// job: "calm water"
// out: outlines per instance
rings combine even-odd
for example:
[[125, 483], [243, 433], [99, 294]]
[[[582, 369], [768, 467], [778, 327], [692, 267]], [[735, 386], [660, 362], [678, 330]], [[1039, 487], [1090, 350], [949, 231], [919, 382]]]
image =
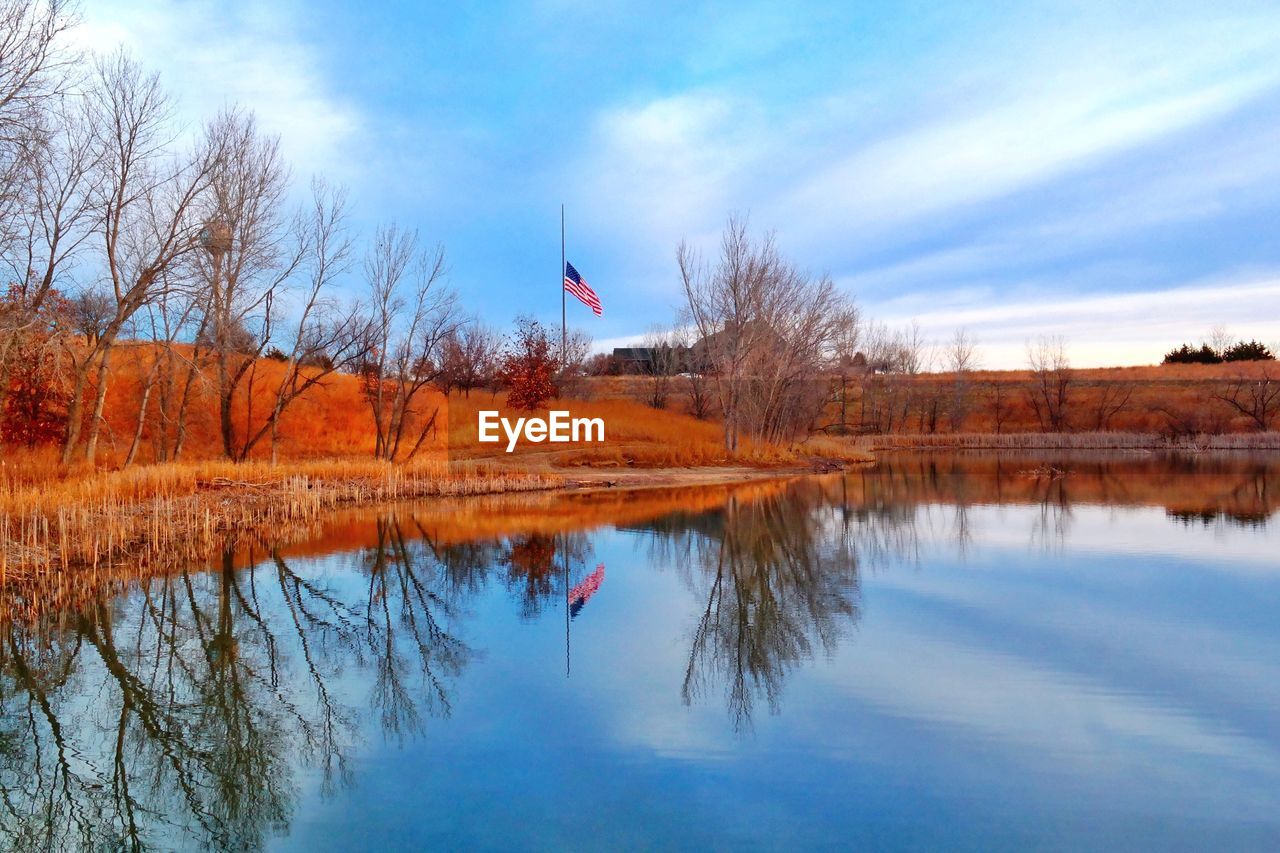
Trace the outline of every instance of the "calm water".
[[65, 612], [7, 621], [0, 632], [0, 831], [13, 848], [65, 849], [143, 846], [229, 849], [664, 848], [1276, 849], [1280, 844], [1280, 460], [1239, 456], [973, 456], [896, 457], [864, 472], [745, 487], [459, 503], [337, 517], [313, 541], [254, 553], [242, 551]]

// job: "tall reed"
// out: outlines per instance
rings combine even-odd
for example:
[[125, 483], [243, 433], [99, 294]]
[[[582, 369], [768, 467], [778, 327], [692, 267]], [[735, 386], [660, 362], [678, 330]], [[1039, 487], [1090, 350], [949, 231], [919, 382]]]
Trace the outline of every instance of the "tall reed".
[[34, 485], [5, 485], [0, 492], [0, 584], [45, 572], [94, 571], [124, 563], [139, 567], [161, 562], [196, 559], [238, 537], [251, 537], [258, 530], [310, 523], [327, 510], [343, 505], [395, 501], [441, 495], [463, 495], [550, 488], [559, 482], [558, 478], [474, 463], [451, 463], [439, 459], [404, 466], [361, 459], [296, 463], [275, 467], [262, 463], [237, 464], [218, 462], [148, 466]]
[[908, 449], [1008, 449], [1175, 450], [1199, 451], [1206, 450], [1280, 450], [1280, 432], [1248, 433], [1168, 437], [1153, 433], [1107, 432], [1049, 433], [1020, 432], [999, 434], [981, 433], [900, 434], [863, 436], [858, 439], [860, 446], [870, 451]]

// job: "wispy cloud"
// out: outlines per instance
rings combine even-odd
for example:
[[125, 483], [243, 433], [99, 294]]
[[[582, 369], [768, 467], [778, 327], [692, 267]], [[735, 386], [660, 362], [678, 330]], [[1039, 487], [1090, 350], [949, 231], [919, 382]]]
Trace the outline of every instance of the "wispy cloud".
[[968, 293], [957, 299], [934, 300], [930, 309], [924, 296], [870, 304], [871, 311], [891, 325], [918, 321], [925, 338], [944, 343], [957, 327], [967, 327], [980, 342], [984, 366], [996, 368], [1021, 366], [1026, 362], [1025, 344], [1038, 337], [1062, 335], [1068, 342], [1073, 364], [1080, 367], [1154, 363], [1178, 343], [1207, 335], [1212, 325], [1225, 323], [1236, 336], [1280, 342], [1280, 273], [1233, 280], [1198, 282], [1154, 292], [1126, 292], [1084, 297], [1074, 295], [1011, 299]]
[[[618, 216], [634, 223], [673, 223], [703, 233], [723, 217], [727, 205], [750, 206], [806, 243], [850, 238], [861, 241], [925, 216], [937, 215], [1027, 189], [1221, 117], [1280, 86], [1280, 68], [1271, 59], [1280, 48], [1280, 22], [1238, 22], [1211, 40], [1185, 27], [1155, 32], [1099, 65], [1075, 53], [1074, 41], [1027, 46], [960, 75], [964, 82], [934, 80], [946, 97], [935, 91], [917, 114], [897, 103], [889, 116], [839, 113], [866, 104], [853, 93], [828, 93], [790, 103], [769, 103], [730, 87], [681, 93], [605, 109], [599, 115], [586, 162], [573, 162], [621, 202]], [[865, 128], [893, 127], [869, 136]]]
[[225, 105], [237, 103], [255, 111], [263, 128], [282, 136], [282, 146], [300, 177], [320, 172], [346, 182], [358, 176], [359, 150], [369, 143], [362, 133], [363, 121], [357, 106], [340, 96], [325, 71], [321, 55], [300, 36], [298, 16], [305, 11], [287, 4], [260, 4], [256, 6], [208, 2], [161, 4], [132, 0], [106, 0], [85, 5], [83, 25], [73, 33], [83, 46], [105, 52], [123, 45], [149, 67], [161, 72], [165, 86], [179, 97], [181, 115], [189, 125], [197, 126]]
[[[988, 80], [979, 92], [957, 93], [967, 100], [940, 114], [924, 115], [916, 126], [855, 146], [848, 155], [820, 167], [778, 205], [789, 220], [806, 211], [822, 211], [830, 233], [851, 227], [881, 229], [900, 226], [904, 221], [1013, 193], [1222, 116], [1280, 85], [1280, 66], [1252, 55], [1247, 47], [1240, 53], [1216, 50], [1162, 57], [1145, 65], [1133, 59], [1106, 67], [1075, 70], [1058, 66], [1063, 57], [1046, 57], [1039, 63], [1027, 61], [1023, 75], [1003, 81]], [[1278, 34], [1268, 34], [1267, 43], [1280, 48]], [[1246, 45], [1257, 46], [1260, 37], [1255, 32]]]

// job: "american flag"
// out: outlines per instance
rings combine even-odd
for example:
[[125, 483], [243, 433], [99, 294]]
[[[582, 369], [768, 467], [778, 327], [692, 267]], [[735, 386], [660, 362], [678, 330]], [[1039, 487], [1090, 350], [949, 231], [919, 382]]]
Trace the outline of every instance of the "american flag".
[[599, 298], [593, 289], [583, 280], [581, 276], [571, 263], [565, 263], [564, 289], [590, 308], [596, 316], [602, 316], [602, 306]]
[[571, 616], [576, 617], [585, 604], [598, 590], [604, 578], [605, 567], [603, 563], [597, 566], [596, 570], [580, 583], [571, 589], [569, 593], [570, 609]]

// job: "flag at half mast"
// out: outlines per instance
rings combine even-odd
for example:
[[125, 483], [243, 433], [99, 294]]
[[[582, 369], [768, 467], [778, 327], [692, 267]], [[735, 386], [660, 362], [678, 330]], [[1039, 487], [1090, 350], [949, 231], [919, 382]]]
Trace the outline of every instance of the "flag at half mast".
[[591, 309], [596, 316], [602, 316], [602, 307], [599, 297], [581, 276], [571, 263], [566, 262], [565, 266], [564, 285], [565, 290]]

